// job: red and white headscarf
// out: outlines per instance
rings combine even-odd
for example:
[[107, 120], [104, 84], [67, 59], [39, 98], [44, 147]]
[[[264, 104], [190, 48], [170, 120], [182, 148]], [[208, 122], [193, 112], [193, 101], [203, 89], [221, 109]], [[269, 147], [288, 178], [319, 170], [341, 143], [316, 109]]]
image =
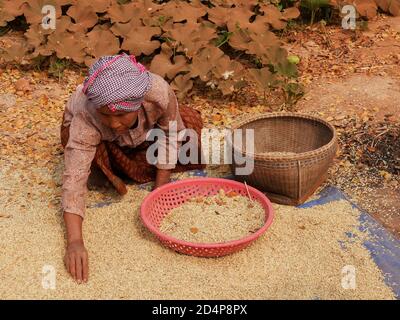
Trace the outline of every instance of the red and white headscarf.
[[134, 56], [130, 56], [124, 53], [123, 54], [112, 56], [105, 56], [97, 60], [89, 69], [89, 74], [84, 83], [83, 92], [94, 105], [98, 108], [106, 106], [112, 111], [125, 111], [129, 112], [136, 111], [140, 108], [145, 96], [151, 86], [150, 74], [143, 65], [137, 62]]

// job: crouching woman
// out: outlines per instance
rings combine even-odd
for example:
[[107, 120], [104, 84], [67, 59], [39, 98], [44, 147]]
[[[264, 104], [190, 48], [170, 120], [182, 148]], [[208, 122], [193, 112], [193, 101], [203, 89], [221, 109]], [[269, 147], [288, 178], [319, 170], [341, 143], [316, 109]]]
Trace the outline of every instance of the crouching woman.
[[159, 141], [157, 159], [175, 159], [179, 157], [170, 157], [168, 152], [178, 152], [180, 143], [170, 143], [170, 124], [174, 123], [178, 135], [184, 128], [195, 130], [199, 138], [195, 143], [200, 151], [200, 139], [202, 124], [201, 116], [196, 110], [186, 107], [179, 107], [175, 94], [167, 82], [161, 77], [148, 71], [131, 56], [123, 54], [102, 57], [93, 64], [84, 83], [79, 85], [66, 104], [61, 129], [61, 141], [64, 147], [64, 155], [65, 167], [63, 175], [62, 198], [62, 208], [66, 229], [67, 245], [64, 262], [69, 273], [79, 283], [88, 281], [89, 261], [82, 232], [85, 210], [85, 199], [88, 179], [96, 170], [103, 175], [105, 182], [109, 181], [122, 196], [127, 190], [123, 178], [128, 178], [139, 183], [154, 181], [154, 189], [169, 182], [171, 172], [175, 172], [203, 168], [201, 164], [191, 164], [183, 165], [178, 162], [157, 161], [149, 163], [146, 157], [146, 150], [152, 144], [145, 139], [151, 129], [156, 128], [163, 130], [166, 138]]

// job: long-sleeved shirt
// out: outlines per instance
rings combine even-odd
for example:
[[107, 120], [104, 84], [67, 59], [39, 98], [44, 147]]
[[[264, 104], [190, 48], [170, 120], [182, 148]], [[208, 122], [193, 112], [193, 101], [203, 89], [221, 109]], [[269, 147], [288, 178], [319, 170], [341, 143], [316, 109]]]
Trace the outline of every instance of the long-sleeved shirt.
[[169, 160], [168, 150], [172, 150], [176, 154], [180, 144], [170, 143], [169, 121], [176, 121], [178, 135], [185, 128], [178, 109], [178, 103], [174, 92], [167, 82], [158, 75], [151, 73], [151, 86], [144, 98], [144, 102], [138, 112], [138, 118], [135, 127], [122, 134], [118, 134], [101, 123], [98, 112], [82, 91], [83, 86], [79, 85], [66, 104], [63, 126], [70, 126], [69, 133], [69, 139], [64, 151], [65, 168], [63, 176], [62, 197], [62, 209], [67, 212], [79, 215], [84, 218], [85, 208], [85, 199], [87, 191], [87, 182], [92, 161], [95, 155], [97, 146], [103, 141], [113, 141], [121, 146], [136, 147], [145, 141], [148, 131], [156, 127], [164, 131], [166, 139], [159, 139], [158, 159], [162, 161], [156, 161], [155, 166], [160, 169], [175, 169], [176, 162], [166, 162], [161, 159]]

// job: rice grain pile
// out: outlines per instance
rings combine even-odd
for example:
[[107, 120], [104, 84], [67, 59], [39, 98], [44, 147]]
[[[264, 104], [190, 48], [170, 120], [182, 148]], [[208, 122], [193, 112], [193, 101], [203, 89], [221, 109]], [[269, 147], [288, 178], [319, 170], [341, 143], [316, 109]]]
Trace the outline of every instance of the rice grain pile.
[[[359, 212], [344, 201], [307, 209], [300, 209], [275, 205], [275, 219], [268, 231], [247, 249], [232, 255], [220, 258], [200, 258], [182, 255], [161, 246], [157, 240], [142, 224], [139, 217], [139, 206], [148, 192], [130, 186], [128, 194], [121, 199], [113, 198], [113, 204], [99, 208], [88, 208], [84, 224], [85, 243], [88, 250], [90, 271], [88, 284], [77, 285], [70, 277], [62, 263], [65, 250], [64, 229], [59, 206], [53, 206], [53, 202], [60, 193], [60, 187], [31, 184], [31, 180], [17, 179], [18, 170], [13, 170], [9, 164], [2, 162], [0, 166], [0, 213], [9, 217], [0, 217], [0, 299], [393, 299], [394, 295], [390, 287], [385, 284], [384, 277], [361, 242], [369, 235], [359, 231]], [[356, 289], [343, 289], [343, 267], [354, 266], [356, 273]], [[47, 177], [42, 171], [43, 177], [60, 179], [60, 173], [49, 172]], [[352, 232], [355, 237], [347, 238], [345, 232]], [[92, 203], [93, 192], [90, 192], [88, 205]], [[41, 192], [49, 193], [47, 197], [40, 196]], [[49, 286], [53, 278], [54, 286]]]
[[263, 208], [258, 202], [250, 200], [249, 198], [239, 195], [232, 191], [227, 193], [222, 188], [216, 195], [209, 197], [197, 197], [172, 210], [163, 220], [160, 227], [160, 231], [166, 234], [181, 240], [198, 243], [217, 243], [241, 239], [259, 230], [265, 224], [265, 213]]

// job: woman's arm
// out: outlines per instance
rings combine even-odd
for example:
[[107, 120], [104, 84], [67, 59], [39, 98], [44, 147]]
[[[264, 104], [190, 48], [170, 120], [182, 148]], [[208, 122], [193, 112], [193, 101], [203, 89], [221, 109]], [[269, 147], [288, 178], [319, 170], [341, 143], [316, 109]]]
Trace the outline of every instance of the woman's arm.
[[88, 254], [86, 249], [84, 245], [82, 231], [82, 223], [83, 219], [80, 215], [64, 212], [64, 220], [66, 228], [67, 236], [67, 247], [65, 257], [64, 259], [67, 270], [78, 283], [87, 282], [88, 278]]
[[178, 161], [178, 153], [181, 143], [178, 139], [178, 136], [181, 131], [185, 129], [185, 126], [179, 112], [179, 108], [177, 99], [175, 93], [166, 81], [158, 75], [152, 73], [152, 78], [153, 82], [152, 87], [147, 96], [147, 100], [152, 103], [155, 108], [154, 113], [157, 114], [157, 118], [155, 126], [164, 131], [165, 135], [165, 139], [158, 139], [158, 162], [155, 164], [157, 168], [156, 187], [161, 185], [169, 181], [170, 171], [175, 168]]
[[[63, 176], [62, 199], [62, 207], [64, 220], [66, 229], [67, 245], [64, 259], [67, 270], [78, 283], [88, 281], [88, 255], [84, 245], [82, 231], [82, 226], [85, 208], [85, 197], [87, 190], [86, 186], [91, 164], [95, 154], [97, 146], [101, 139], [100, 134], [89, 121], [84, 111], [74, 113], [70, 123], [68, 141], [64, 151], [64, 159], [65, 166]], [[80, 105], [76, 104], [77, 109]]]

